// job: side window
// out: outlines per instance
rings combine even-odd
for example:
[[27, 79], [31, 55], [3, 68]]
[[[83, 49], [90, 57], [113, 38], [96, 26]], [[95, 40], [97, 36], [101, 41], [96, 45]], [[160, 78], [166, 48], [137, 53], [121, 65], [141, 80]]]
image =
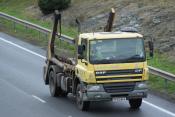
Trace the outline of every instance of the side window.
[[86, 61], [87, 59], [87, 40], [83, 39], [82, 40], [81, 44], [82, 44], [84, 52], [83, 50], [83, 57]]

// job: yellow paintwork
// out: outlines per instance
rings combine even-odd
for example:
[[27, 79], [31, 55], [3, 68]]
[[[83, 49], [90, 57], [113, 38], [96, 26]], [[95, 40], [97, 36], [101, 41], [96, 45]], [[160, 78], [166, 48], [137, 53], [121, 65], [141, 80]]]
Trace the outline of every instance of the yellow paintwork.
[[80, 38], [84, 38], [89, 40], [100, 39], [107, 39], [122, 38], [134, 38], [138, 37], [142, 38], [143, 36], [142, 35], [137, 33], [123, 32], [98, 32], [100, 33], [97, 32], [95, 33], [88, 33], [80, 34]]
[[117, 70], [132, 69], [143, 68], [144, 64], [143, 62], [137, 62], [139, 63], [135, 62], [137, 63], [126, 63], [112, 64], [102, 64], [94, 65], [94, 69], [97, 71], [108, 70]]
[[[130, 82], [143, 81], [148, 80], [148, 69], [147, 64], [146, 62], [132, 63], [128, 63], [112, 64], [107, 64], [93, 65], [89, 63], [87, 64], [89, 65], [86, 65], [80, 61], [77, 63], [79, 63], [76, 67], [76, 68], [79, 72], [78, 74], [76, 71], [76, 73], [83, 82], [90, 83], [106, 83], [123, 82]], [[95, 77], [95, 71], [112, 70], [132, 69], [136, 69], [139, 68], [143, 68], [143, 74], [139, 75], [138, 74], [124, 75], [105, 76], [99, 76]], [[134, 79], [114, 80], [100, 81], [96, 81], [96, 79], [101, 78], [110, 78], [115, 77], [113, 78], [120, 77], [128, 77], [131, 76], [129, 77], [136, 76], [140, 76], [143, 78], [141, 79]]]
[[84, 64], [86, 63], [82, 63], [81, 60], [78, 60], [78, 65], [77, 63], [75, 72], [78, 77], [84, 82], [91, 83], [96, 83], [96, 81], [94, 71], [94, 66], [90, 64], [86, 65]]
[[[89, 84], [94, 83], [106, 83], [123, 82], [130, 82], [143, 81], [148, 80], [148, 68], [146, 60], [145, 62], [126, 63], [110, 64], [101, 64], [93, 65], [89, 63], [89, 60], [84, 60], [84, 58], [81, 62], [81, 60], [78, 60], [78, 62], [76, 66], [75, 67], [75, 73], [81, 80], [81, 81], [85, 82]], [[97, 32], [95, 33], [88, 33], [80, 34], [79, 39], [78, 45], [82, 44], [81, 43], [81, 39], [87, 39], [88, 41], [88, 49], [89, 47], [89, 42], [90, 40], [103, 39], [111, 39], [124, 38], [122, 39], [129, 38], [141, 38], [142, 40], [143, 36], [142, 35], [137, 33], [123, 32], [101, 32], [97, 33]], [[95, 71], [112, 70], [116, 70], [133, 69], [138, 69], [136, 68], [141, 68], [143, 69], [143, 73], [142, 75], [134, 74], [129, 75], [107, 76], [101, 76], [95, 77]], [[101, 78], [124, 77], [128, 77], [130, 76], [140, 76], [143, 78], [141, 79], [133, 79], [115, 80], [97, 81], [95, 80], [99, 78]], [[89, 50], [87, 50], [87, 56], [89, 59]]]
[[144, 65], [143, 69], [144, 67], [143, 76], [144, 80], [148, 80], [149, 78], [149, 71], [148, 67], [147, 62], [144, 62]]

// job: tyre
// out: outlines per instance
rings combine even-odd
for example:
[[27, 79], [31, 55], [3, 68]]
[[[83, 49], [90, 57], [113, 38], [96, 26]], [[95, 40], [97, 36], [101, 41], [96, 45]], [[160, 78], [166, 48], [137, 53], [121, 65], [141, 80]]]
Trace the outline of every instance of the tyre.
[[130, 108], [133, 109], [139, 109], [142, 103], [142, 99], [140, 98], [138, 99], [129, 99]]
[[90, 102], [88, 101], [83, 101], [82, 97], [83, 99], [82, 95], [81, 88], [81, 85], [79, 84], [77, 85], [76, 94], [76, 101], [77, 105], [80, 110], [85, 111], [89, 110], [90, 104]]
[[62, 92], [61, 88], [57, 87], [56, 76], [54, 72], [55, 71], [50, 71], [49, 76], [49, 85], [50, 93], [52, 97], [56, 97], [62, 94]]

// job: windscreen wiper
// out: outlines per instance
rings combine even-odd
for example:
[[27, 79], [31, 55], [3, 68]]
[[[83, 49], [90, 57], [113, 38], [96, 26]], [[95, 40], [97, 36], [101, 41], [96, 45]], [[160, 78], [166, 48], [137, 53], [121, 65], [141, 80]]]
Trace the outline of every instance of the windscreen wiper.
[[93, 63], [100, 64], [108, 64], [116, 62], [114, 61], [116, 60], [103, 59], [101, 60], [94, 60]]
[[140, 56], [140, 55], [134, 55], [124, 60], [129, 61], [130, 61], [143, 60], [145, 58]]

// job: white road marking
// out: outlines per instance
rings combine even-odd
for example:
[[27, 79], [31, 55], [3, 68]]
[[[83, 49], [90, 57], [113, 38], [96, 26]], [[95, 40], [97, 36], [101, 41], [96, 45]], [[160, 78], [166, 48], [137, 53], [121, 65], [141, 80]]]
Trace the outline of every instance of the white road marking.
[[147, 104], [148, 105], [161, 111], [165, 113], [174, 117], [175, 117], [175, 113], [173, 113], [165, 109], [151, 103], [144, 100], [143, 99], [143, 103]]
[[[37, 53], [27, 49], [28, 48], [25, 48], [10, 41], [8, 41], [0, 37], [0, 41], [1, 40], [7, 43], [19, 48], [34, 55], [35, 55], [44, 59], [45, 59], [47, 58]], [[144, 100], [143, 99], [143, 103], [144, 103], [156, 109], [165, 113], [174, 117], [175, 117], [175, 113], [169, 111], [156, 105]], [[46, 103], [47, 102], [38, 97], [34, 95], [32, 95], [34, 98], [42, 102], [42, 103]]]
[[0, 37], [0, 40], [12, 45], [25, 51], [37, 56], [42, 58], [45, 59], [47, 58], [37, 53], [23, 47], [14, 43], [10, 41], [6, 40], [5, 39]]
[[32, 97], [43, 103], [45, 103], [47, 102], [42, 99], [34, 95], [32, 95]]

